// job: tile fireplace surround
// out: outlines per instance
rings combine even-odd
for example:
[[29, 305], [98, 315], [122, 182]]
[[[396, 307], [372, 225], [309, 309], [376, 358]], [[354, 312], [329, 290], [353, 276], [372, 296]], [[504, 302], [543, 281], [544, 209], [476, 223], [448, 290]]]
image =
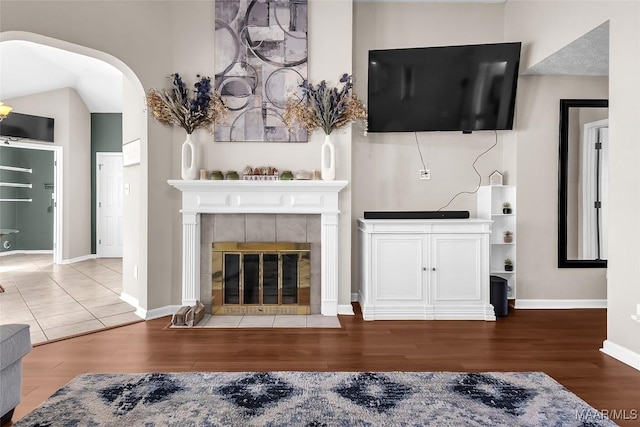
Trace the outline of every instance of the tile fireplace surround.
[[182, 305], [194, 305], [201, 295], [200, 286], [201, 214], [319, 214], [321, 219], [321, 314], [327, 316], [336, 316], [338, 312], [338, 219], [339, 215], [338, 194], [349, 183], [345, 181], [203, 181], [169, 180], [169, 184], [182, 192], [182, 222], [183, 226], [182, 265]]

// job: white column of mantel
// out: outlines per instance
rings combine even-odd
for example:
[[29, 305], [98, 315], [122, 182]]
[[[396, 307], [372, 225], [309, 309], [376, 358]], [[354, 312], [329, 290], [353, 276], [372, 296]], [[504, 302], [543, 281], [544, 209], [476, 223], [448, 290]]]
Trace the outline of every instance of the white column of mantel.
[[182, 306], [194, 306], [200, 298], [200, 213], [183, 213], [182, 219], [183, 229], [182, 264]]
[[338, 266], [338, 223], [339, 215], [336, 213], [323, 213], [321, 217], [321, 314], [327, 316], [336, 316], [338, 313], [338, 281], [339, 277]]

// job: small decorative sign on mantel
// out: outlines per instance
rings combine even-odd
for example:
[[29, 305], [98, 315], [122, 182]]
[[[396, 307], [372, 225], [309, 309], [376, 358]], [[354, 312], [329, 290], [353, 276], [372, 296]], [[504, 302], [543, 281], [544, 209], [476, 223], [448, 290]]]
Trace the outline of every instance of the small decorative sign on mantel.
[[496, 170], [489, 175], [490, 185], [493, 186], [498, 186], [503, 185], [503, 174]]

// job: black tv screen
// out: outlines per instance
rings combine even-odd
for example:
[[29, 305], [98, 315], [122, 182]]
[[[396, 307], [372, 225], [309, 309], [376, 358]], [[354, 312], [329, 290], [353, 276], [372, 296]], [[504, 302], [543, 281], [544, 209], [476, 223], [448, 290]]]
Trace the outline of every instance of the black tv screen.
[[54, 142], [54, 118], [49, 118], [12, 112], [3, 120], [0, 123], [0, 137], [4, 137], [25, 139], [49, 142]]
[[489, 44], [378, 50], [369, 50], [368, 81], [368, 132], [447, 131], [507, 130], [513, 128], [513, 122], [521, 42]]

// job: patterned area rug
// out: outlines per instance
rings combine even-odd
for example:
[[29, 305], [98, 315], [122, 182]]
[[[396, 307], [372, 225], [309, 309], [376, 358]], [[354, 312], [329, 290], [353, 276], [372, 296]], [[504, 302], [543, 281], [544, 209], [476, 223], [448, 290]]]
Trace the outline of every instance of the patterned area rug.
[[453, 426], [615, 426], [615, 424], [542, 372], [490, 373], [312, 372], [217, 373], [197, 372], [193, 373], [121, 374], [88, 374], [77, 377], [56, 393], [33, 412], [17, 422], [14, 426], [145, 426]]

